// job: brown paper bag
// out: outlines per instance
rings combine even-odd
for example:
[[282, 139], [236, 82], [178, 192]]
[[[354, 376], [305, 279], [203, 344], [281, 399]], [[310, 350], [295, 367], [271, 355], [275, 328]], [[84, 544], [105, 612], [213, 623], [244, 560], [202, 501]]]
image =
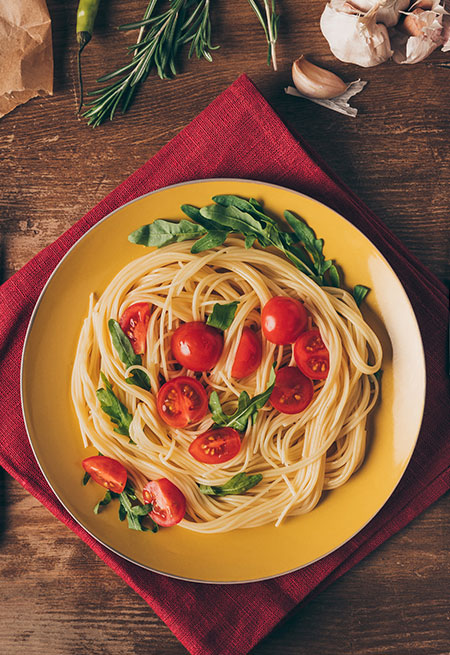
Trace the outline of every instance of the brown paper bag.
[[38, 95], [53, 95], [53, 61], [51, 31], [51, 22], [45, 0], [0, 0], [0, 117], [13, 110], [17, 105], [21, 104]]

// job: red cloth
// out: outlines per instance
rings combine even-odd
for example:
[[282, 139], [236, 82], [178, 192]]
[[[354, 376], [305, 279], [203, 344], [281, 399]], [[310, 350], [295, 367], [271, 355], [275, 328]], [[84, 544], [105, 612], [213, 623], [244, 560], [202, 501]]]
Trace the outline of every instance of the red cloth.
[[[306, 597], [325, 587], [406, 524], [447, 490], [450, 485], [449, 399], [446, 366], [447, 304], [445, 288], [326, 167], [301, 139], [291, 133], [246, 76], [241, 76], [165, 147], [57, 240], [39, 254], [0, 288], [0, 436], [0, 462], [5, 469], [88, 544], [99, 556], [148, 602], [193, 655], [244, 655]], [[334, 553], [302, 570], [273, 580], [243, 585], [205, 585], [180, 581], [144, 570], [120, 558], [95, 541], [65, 511], [46, 483], [30, 449], [21, 413], [19, 386], [20, 359], [26, 327], [35, 302], [51, 272], [68, 249], [97, 221], [124, 203], [145, 193], [177, 182], [210, 177], [248, 178], [280, 184], [319, 199], [339, 212], [365, 233], [389, 261], [405, 287], [417, 316], [425, 346], [428, 386], [423, 424], [415, 453], [402, 480], [390, 500], [373, 520], [355, 537]], [[217, 609], [214, 613], [208, 611], [212, 605]], [[220, 624], [214, 620], [220, 612]]]

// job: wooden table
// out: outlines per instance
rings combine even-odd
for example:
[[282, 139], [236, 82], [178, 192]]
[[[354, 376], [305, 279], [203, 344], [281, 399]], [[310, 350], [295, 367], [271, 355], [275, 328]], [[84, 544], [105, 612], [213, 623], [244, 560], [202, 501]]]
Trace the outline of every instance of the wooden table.
[[[390, 63], [366, 70], [334, 60], [318, 27], [323, 2], [280, 1], [279, 73], [266, 67], [263, 33], [245, 0], [213, 1], [214, 40], [222, 46], [214, 55], [214, 62], [180, 61], [180, 76], [169, 82], [151, 76], [128, 114], [93, 131], [77, 116], [74, 31], [75, 0], [48, 0], [54, 27], [55, 91], [53, 98], [37, 98], [0, 120], [0, 157], [1, 278], [6, 279], [59, 235], [159, 149], [242, 72], [246, 71], [281, 115], [293, 125], [345, 181], [437, 277], [448, 279], [448, 212], [450, 197], [449, 115], [450, 97], [450, 69], [437, 66], [449, 58], [438, 50], [427, 61], [414, 66], [400, 66]], [[0, 478], [0, 610], [0, 650], [4, 655], [141, 654], [176, 655], [186, 651], [144, 601], [95, 556], [93, 552], [5, 473]], [[450, 652], [449, 575], [449, 530], [450, 498], [448, 494], [314, 600], [254, 649], [254, 655], [350, 655], [390, 654], [397, 655], [443, 655]], [[353, 120], [284, 94], [292, 60], [304, 52], [349, 80], [361, 77], [370, 83], [352, 102], [361, 112]], [[85, 84], [92, 88], [95, 78], [122, 61], [130, 35], [114, 31], [116, 25], [139, 18], [146, 2], [104, 2], [97, 21], [95, 37], [84, 53]]]

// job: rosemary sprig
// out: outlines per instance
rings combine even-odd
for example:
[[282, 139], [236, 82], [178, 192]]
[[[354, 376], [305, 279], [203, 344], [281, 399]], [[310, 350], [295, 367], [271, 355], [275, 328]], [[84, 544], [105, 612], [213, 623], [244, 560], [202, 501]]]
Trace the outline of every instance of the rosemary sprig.
[[176, 75], [175, 59], [180, 48], [186, 44], [190, 44], [189, 58], [195, 53], [198, 58], [203, 57], [209, 61], [213, 61], [209, 50], [216, 49], [211, 43], [210, 0], [172, 0], [167, 10], [157, 14], [155, 10], [158, 0], [150, 0], [143, 17], [141, 21], [120, 26], [119, 30], [130, 30], [139, 29], [139, 35], [136, 43], [127, 48], [132, 54], [132, 61], [113, 72], [106, 74], [97, 80], [99, 84], [113, 80], [111, 84], [89, 92], [90, 100], [85, 103], [88, 108], [83, 115], [93, 127], [98, 126], [108, 118], [112, 120], [119, 105], [123, 114], [127, 110], [134, 95], [141, 84], [145, 81], [151, 70], [155, 68], [160, 78], [165, 79]]
[[264, 12], [256, 0], [248, 0], [250, 5], [255, 13], [264, 30], [268, 46], [267, 65], [272, 64], [275, 71], [277, 70], [277, 66], [276, 49], [275, 49], [278, 33], [279, 16], [276, 12], [276, 0], [271, 0], [270, 5], [268, 0], [263, 0]]

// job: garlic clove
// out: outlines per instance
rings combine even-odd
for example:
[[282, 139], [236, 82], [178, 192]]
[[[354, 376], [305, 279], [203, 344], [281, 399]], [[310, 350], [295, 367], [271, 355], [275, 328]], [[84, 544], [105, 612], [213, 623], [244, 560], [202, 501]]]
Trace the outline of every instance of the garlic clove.
[[415, 36], [419, 36], [426, 25], [425, 21], [421, 20], [420, 15], [424, 13], [424, 10], [420, 8], [415, 8], [412, 12], [407, 14], [404, 19], [403, 23], [399, 27], [402, 31], [409, 35]]
[[348, 85], [343, 80], [333, 73], [310, 62], [302, 55], [292, 63], [292, 77], [294, 85], [299, 92], [304, 95], [313, 98], [317, 98], [328, 99], [337, 97], [346, 91]]

